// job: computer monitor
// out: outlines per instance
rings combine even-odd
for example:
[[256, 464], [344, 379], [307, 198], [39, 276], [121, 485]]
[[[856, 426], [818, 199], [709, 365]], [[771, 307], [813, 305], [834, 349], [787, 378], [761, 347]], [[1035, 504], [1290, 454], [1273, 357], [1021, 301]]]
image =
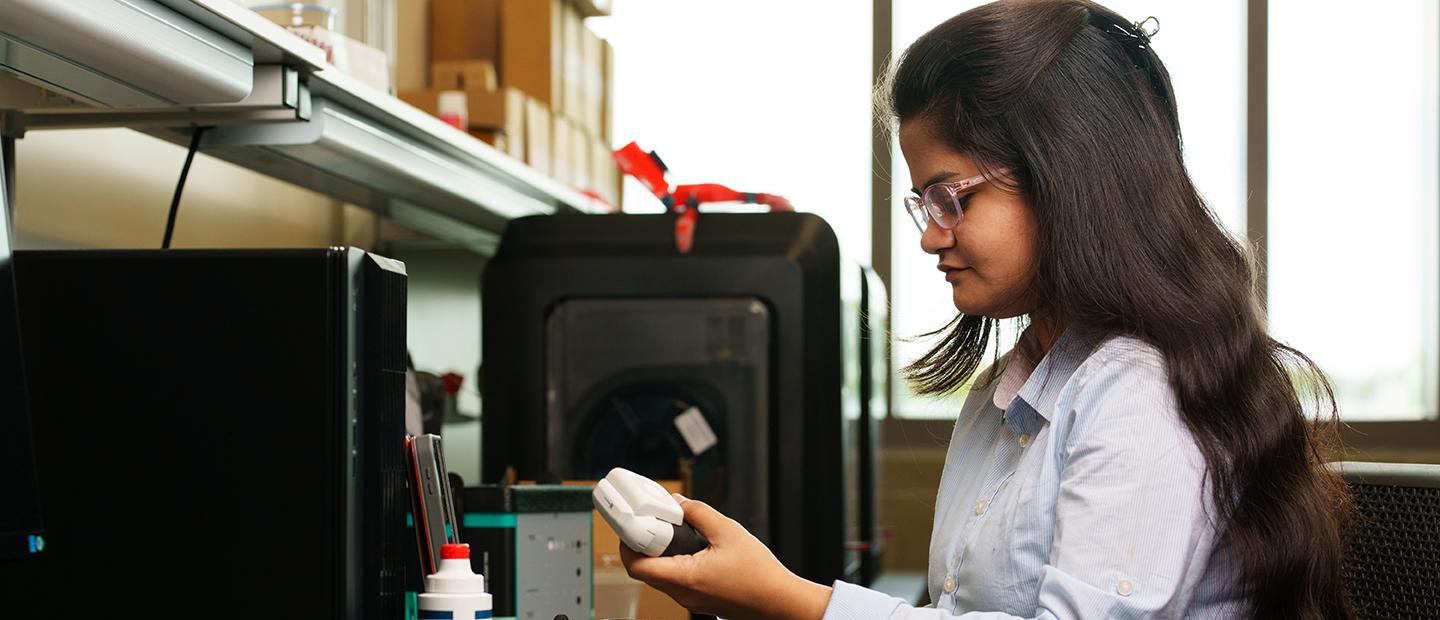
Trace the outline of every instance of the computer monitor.
[[4, 175], [0, 173], [0, 562], [37, 557], [44, 549], [44, 541], [28, 401], [26, 388], [16, 301], [16, 288], [12, 258], [10, 221]]

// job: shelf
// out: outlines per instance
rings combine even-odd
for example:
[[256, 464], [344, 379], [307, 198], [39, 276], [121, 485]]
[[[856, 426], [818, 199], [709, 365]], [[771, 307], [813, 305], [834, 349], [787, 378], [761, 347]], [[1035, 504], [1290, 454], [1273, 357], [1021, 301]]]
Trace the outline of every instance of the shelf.
[[[186, 146], [194, 125], [209, 127], [200, 144], [204, 153], [374, 211], [423, 232], [488, 254], [509, 220], [531, 214], [592, 210], [593, 200], [431, 116], [328, 66], [321, 51], [284, 29], [227, 0], [5, 0], [0, 3], [0, 69], [37, 90], [30, 97], [20, 92], [15, 79], [0, 82], [0, 106], [6, 109], [4, 131], [19, 138], [29, 131], [75, 127], [128, 127]], [[82, 105], [58, 105], [56, 95], [79, 101]]]

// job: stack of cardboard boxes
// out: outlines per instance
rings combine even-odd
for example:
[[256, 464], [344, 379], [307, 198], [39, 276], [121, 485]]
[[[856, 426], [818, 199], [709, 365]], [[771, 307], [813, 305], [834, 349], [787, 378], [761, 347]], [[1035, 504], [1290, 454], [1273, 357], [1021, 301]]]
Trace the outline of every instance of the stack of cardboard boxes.
[[619, 205], [621, 176], [610, 154], [613, 56], [610, 46], [582, 23], [585, 17], [603, 15], [609, 6], [598, 6], [594, 0], [430, 0], [430, 81], [427, 89], [400, 91], [401, 99], [439, 116], [443, 91], [463, 91], [468, 130], [478, 138], [574, 188], [592, 191], [613, 205]]

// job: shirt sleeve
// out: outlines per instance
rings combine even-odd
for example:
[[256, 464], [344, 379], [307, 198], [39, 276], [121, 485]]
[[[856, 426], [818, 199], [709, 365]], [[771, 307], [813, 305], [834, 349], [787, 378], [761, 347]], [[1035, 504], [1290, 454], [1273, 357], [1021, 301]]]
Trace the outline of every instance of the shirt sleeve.
[[1048, 564], [1041, 568], [1037, 607], [1029, 617], [983, 611], [953, 615], [937, 609], [919, 609], [883, 594], [838, 581], [824, 619], [887, 618], [891, 620], [930, 620], [935, 619], [992, 620], [1028, 617], [1059, 620], [1110, 617], [1181, 617], [1189, 606], [1198, 579], [1210, 562], [1215, 544], [1215, 531], [1208, 508], [1204, 461], [1180, 414], [1159, 360], [1114, 359], [1090, 372], [1068, 411], [1056, 411], [1071, 428], [1066, 445], [1054, 447], [1065, 451], [1056, 504], [1056, 527]]

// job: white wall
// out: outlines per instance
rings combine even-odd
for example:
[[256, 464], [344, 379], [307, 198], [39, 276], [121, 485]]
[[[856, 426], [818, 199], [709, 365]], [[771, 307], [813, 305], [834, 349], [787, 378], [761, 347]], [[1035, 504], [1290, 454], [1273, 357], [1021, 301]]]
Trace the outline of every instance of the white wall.
[[[396, 257], [406, 262], [409, 277], [407, 325], [409, 349], [417, 369], [436, 373], [456, 372], [465, 376], [458, 402], [458, 409], [463, 415], [478, 416], [481, 412], [476, 369], [480, 361], [480, 323], [481, 319], [480, 276], [485, 261], [477, 255], [463, 251], [399, 251]], [[462, 476], [467, 484], [478, 483], [480, 474], [480, 424], [477, 416], [473, 421], [446, 424], [442, 430], [447, 467]]]
[[[126, 129], [34, 131], [16, 143], [16, 246], [21, 249], [76, 248], [159, 248], [171, 199], [185, 155], [184, 148]], [[371, 213], [207, 156], [202, 153], [196, 157], [183, 193], [172, 247], [314, 247], [337, 244], [371, 245], [374, 218]]]

